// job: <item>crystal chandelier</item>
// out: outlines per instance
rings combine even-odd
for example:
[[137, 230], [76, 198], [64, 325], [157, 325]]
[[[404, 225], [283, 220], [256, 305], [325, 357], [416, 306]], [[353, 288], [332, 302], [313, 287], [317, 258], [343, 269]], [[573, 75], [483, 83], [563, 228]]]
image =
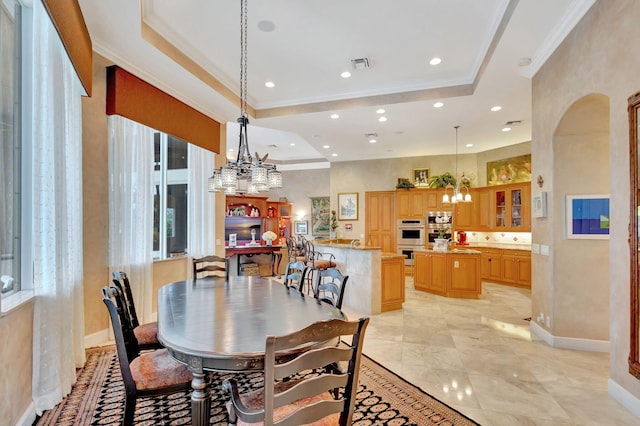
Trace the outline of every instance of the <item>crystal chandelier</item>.
[[[458, 170], [458, 130], [460, 125], [454, 126], [456, 135], [456, 142], [455, 165], [455, 175], [456, 181], [455, 186], [451, 185], [447, 185], [442, 200], [443, 203], [450, 203], [455, 204], [459, 202], [471, 202], [472, 200], [468, 187], [462, 187], [466, 190], [466, 194], [463, 194], [460, 190], [458, 182], [457, 174]], [[451, 197], [448, 192], [449, 187], [452, 191]]]
[[282, 175], [273, 164], [266, 163], [267, 153], [262, 158], [255, 152], [255, 159], [251, 156], [248, 143], [247, 126], [249, 122], [248, 115], [246, 111], [247, 81], [247, 0], [241, 0], [241, 19], [240, 23], [241, 31], [240, 94], [240, 116], [237, 120], [240, 127], [239, 136], [239, 146], [236, 160], [227, 160], [227, 164], [214, 172], [208, 181], [209, 192], [218, 192], [222, 190], [228, 195], [232, 195], [238, 192], [245, 192], [249, 194], [257, 194], [261, 192], [266, 192], [273, 188], [282, 188]]

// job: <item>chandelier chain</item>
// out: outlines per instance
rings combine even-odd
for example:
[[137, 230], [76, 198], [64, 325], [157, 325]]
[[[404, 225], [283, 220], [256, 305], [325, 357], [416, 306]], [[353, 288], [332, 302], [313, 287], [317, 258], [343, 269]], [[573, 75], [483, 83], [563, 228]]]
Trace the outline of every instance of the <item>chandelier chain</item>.
[[240, 102], [241, 116], [246, 116], [246, 107], [247, 103], [246, 99], [247, 95], [247, 30], [248, 0], [242, 0], [240, 17], [241, 35], [241, 40], [240, 77]]

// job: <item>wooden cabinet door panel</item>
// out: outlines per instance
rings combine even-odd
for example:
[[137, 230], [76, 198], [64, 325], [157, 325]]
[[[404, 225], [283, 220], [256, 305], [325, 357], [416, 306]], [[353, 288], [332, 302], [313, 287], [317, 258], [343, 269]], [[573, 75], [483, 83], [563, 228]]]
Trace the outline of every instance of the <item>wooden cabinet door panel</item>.
[[395, 191], [375, 191], [365, 193], [365, 244], [369, 246], [381, 247], [382, 251], [391, 252], [395, 252], [396, 248], [395, 239], [396, 232], [395, 209], [396, 194]]
[[430, 264], [426, 275], [427, 281], [426, 287], [430, 290], [437, 293], [445, 294], [447, 287], [448, 271], [449, 269], [447, 261], [447, 256], [443, 254], [433, 254], [427, 257]]
[[424, 253], [414, 252], [414, 263], [413, 267], [414, 273], [414, 286], [417, 288], [427, 288], [427, 279], [426, 277], [428, 265], [427, 264], [427, 255]]
[[531, 287], [531, 261], [530, 255], [526, 257], [522, 256], [518, 258], [518, 263], [517, 267], [518, 271], [518, 279], [517, 283], [521, 285], [527, 286]]
[[409, 191], [405, 190], [400, 190], [396, 192], [396, 203], [397, 215], [398, 219], [403, 219], [411, 217], [411, 197]]
[[451, 282], [450, 286], [451, 290], [464, 292], [467, 291], [472, 292], [476, 291], [477, 283], [479, 279], [479, 273], [478, 260], [476, 256], [465, 255], [455, 256], [451, 255], [450, 258]]
[[473, 207], [476, 209], [474, 216], [475, 223], [473, 228], [482, 231], [491, 230], [491, 190], [483, 188], [476, 191], [476, 198], [471, 202], [477, 204]]
[[425, 212], [432, 211], [440, 211], [442, 206], [441, 202], [442, 196], [441, 192], [437, 190], [433, 189], [424, 190], [424, 196], [423, 194]]
[[382, 292], [381, 297], [382, 311], [401, 308], [403, 302], [405, 297], [404, 278], [404, 259], [395, 259], [391, 260], [382, 260]]
[[507, 254], [503, 254], [502, 259], [502, 280], [506, 282], [513, 283], [517, 282], [518, 271], [517, 258], [511, 255]]

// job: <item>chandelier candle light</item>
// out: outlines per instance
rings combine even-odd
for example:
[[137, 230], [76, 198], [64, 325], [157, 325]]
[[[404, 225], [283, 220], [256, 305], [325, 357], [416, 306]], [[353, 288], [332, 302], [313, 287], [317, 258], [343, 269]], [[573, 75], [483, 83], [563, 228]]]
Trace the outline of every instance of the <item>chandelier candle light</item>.
[[[454, 126], [456, 134], [456, 138], [455, 169], [455, 177], [456, 181], [455, 186], [451, 185], [446, 185], [444, 194], [442, 198], [442, 203], [450, 203], [455, 204], [459, 202], [472, 202], [471, 195], [467, 186], [464, 187], [467, 193], [463, 195], [460, 189], [458, 182], [459, 182], [457, 174], [458, 172], [458, 130], [460, 125]], [[450, 197], [447, 190], [452, 187], [452, 194]]]
[[246, 181], [246, 194], [256, 194], [260, 192], [266, 192], [273, 188], [282, 188], [282, 175], [273, 164], [265, 163], [268, 153], [261, 158], [256, 151], [254, 162], [249, 149], [247, 127], [249, 121], [246, 109], [247, 85], [247, 0], [241, 0], [241, 38], [240, 85], [240, 116], [237, 120], [240, 127], [239, 136], [239, 146], [236, 161], [228, 160], [226, 165], [215, 171], [208, 181], [209, 192], [218, 192], [222, 190], [228, 195], [234, 195], [240, 190], [239, 181]]

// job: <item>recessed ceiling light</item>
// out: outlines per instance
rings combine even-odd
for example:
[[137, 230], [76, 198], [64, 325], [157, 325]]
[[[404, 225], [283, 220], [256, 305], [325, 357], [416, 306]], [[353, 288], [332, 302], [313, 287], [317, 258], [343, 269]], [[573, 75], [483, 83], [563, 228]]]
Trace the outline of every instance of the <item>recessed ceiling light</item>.
[[436, 108], [440, 108], [444, 106], [444, 103], [442, 102], [437, 102], [433, 104], [433, 107]]
[[511, 128], [509, 127], [506, 127], [502, 128], [503, 133], [504, 132], [508, 132], [511, 131]]
[[382, 117], [379, 117], [378, 121], [381, 122], [386, 122], [387, 120], [388, 119], [384, 116], [380, 116]]
[[330, 147], [330, 145], [323, 145], [324, 150], [325, 149], [329, 149]]
[[377, 140], [375, 139], [371, 139], [370, 138], [369, 143], [373, 144], [377, 142]]
[[234, 148], [228, 148], [228, 152], [233, 152], [234, 150]]
[[472, 143], [469, 143], [464, 146], [468, 148], [473, 147], [473, 144]]
[[331, 114], [330, 118], [334, 119], [338, 119], [339, 118], [339, 114], [333, 113], [335, 114]]
[[331, 155], [332, 157], [336, 157], [339, 155], [336, 153], [332, 153]]
[[275, 25], [272, 21], [266, 20], [261, 20], [263, 21], [258, 22], [257, 26], [261, 31], [266, 32], [271, 32], [275, 30]]
[[265, 81], [265, 86], [269, 88], [271, 88], [275, 87], [275, 83], [271, 81], [267, 81], [266, 83]]
[[430, 65], [437, 65], [441, 63], [442, 62], [441, 58], [437, 57], [434, 57], [429, 61]]
[[530, 57], [523, 57], [519, 59], [518, 58], [517, 65], [521, 67], [527, 66], [531, 64], [532, 60]]
[[377, 110], [376, 109], [376, 113], [380, 114], [384, 114], [386, 112], [385, 109], [381, 108]]
[[293, 143], [290, 143], [290, 146], [295, 146], [295, 143], [291, 142]]
[[347, 71], [345, 71], [341, 73], [341, 77], [346, 79], [347, 78], [351, 77], [351, 73]]
[[501, 106], [495, 105], [497, 106], [493, 106], [491, 109], [492, 112], [496, 112], [501, 110], [502, 108]]

